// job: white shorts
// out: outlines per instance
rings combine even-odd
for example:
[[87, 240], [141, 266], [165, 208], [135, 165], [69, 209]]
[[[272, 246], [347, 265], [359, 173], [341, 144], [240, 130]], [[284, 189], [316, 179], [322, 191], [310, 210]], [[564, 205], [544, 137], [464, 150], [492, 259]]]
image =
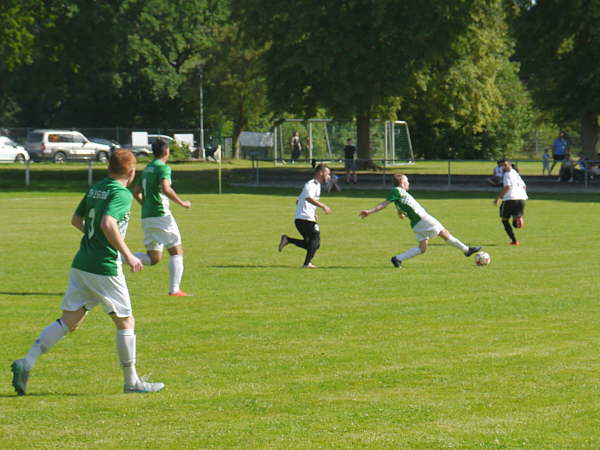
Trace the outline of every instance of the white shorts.
[[445, 228], [438, 220], [431, 216], [426, 216], [428, 217], [423, 218], [417, 223], [413, 229], [417, 242], [430, 239], [437, 236]]
[[61, 309], [65, 311], [76, 311], [83, 307], [89, 311], [100, 303], [107, 314], [113, 313], [118, 317], [127, 317], [132, 315], [132, 311], [130, 297], [123, 272], [116, 276], [99, 275], [79, 270], [75, 268], [71, 268], [69, 276], [69, 284], [61, 305]]
[[148, 250], [162, 251], [164, 246], [168, 249], [182, 244], [180, 232], [173, 216], [171, 215], [165, 215], [167, 216], [155, 217], [151, 217], [142, 219], [142, 225], [144, 233], [144, 247]]

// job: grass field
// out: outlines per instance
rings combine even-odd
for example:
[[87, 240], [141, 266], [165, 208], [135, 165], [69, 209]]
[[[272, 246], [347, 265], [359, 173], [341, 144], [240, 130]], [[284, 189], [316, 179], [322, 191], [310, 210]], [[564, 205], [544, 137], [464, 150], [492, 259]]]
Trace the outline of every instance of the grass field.
[[[79, 235], [68, 223], [81, 192], [0, 192], [3, 261], [0, 265], [0, 304], [3, 314], [0, 390], [0, 448], [599, 448], [600, 315], [597, 266], [600, 244], [593, 232], [600, 210], [594, 195], [535, 196], [527, 204], [526, 229], [517, 231], [522, 247], [510, 247], [489, 196], [476, 193], [414, 193], [424, 206], [463, 242], [483, 245], [492, 256], [492, 265], [481, 268], [439, 239], [433, 241], [428, 253], [407, 262], [405, 270], [394, 270], [388, 258], [416, 244], [407, 222], [400, 222], [390, 208], [362, 221], [356, 216], [359, 210], [379, 203], [386, 192], [356, 192], [322, 196], [334, 214], [321, 217], [322, 246], [314, 261], [319, 270], [300, 270], [304, 252], [291, 246], [278, 253], [276, 247], [281, 233], [296, 234], [292, 224], [296, 191], [256, 189], [221, 195], [196, 193], [188, 186], [192, 209], [173, 208], [184, 238], [186, 270], [182, 287], [196, 296], [177, 300], [167, 296], [167, 262], [127, 276], [137, 320], [138, 370], [166, 383], [165, 391], [152, 395], [122, 395], [122, 379], [114, 344], [114, 325], [98, 308], [92, 312], [81, 330], [67, 337], [40, 359], [31, 376], [28, 396], [16, 398], [10, 384], [10, 362], [24, 354], [43, 327], [56, 318]], [[139, 210], [135, 205], [126, 241], [137, 251], [143, 246]]]

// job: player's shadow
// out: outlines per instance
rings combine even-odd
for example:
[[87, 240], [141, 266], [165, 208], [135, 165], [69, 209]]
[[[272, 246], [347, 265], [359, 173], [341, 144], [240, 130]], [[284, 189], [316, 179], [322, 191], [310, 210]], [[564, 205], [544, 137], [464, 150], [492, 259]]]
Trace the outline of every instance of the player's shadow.
[[0, 394], [0, 398], [12, 398], [33, 397], [81, 397], [87, 395], [83, 393], [60, 393], [52, 392], [54, 393], [46, 392], [37, 392], [35, 393], [28, 393], [24, 396], [20, 396], [15, 393], [9, 394]]
[[[287, 265], [265, 265], [243, 264], [238, 264], [234, 265], [218, 265], [206, 266], [212, 268], [219, 268], [228, 269], [232, 268], [239, 269], [257, 269], [272, 268], [295, 269], [300, 268], [300, 266], [294, 265], [295, 266]], [[318, 266], [318, 269], [364, 269], [366, 266]]]
[[0, 295], [24, 296], [60, 296], [64, 295], [64, 292], [59, 293], [57, 292], [6, 292], [0, 291]]

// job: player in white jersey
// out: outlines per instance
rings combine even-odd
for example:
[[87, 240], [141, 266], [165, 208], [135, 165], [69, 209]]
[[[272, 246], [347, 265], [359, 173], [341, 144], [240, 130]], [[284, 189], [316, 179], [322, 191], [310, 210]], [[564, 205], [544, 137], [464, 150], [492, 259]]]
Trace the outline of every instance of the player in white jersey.
[[502, 167], [504, 171], [503, 180], [503, 188], [499, 193], [494, 201], [495, 206], [501, 199], [502, 201], [500, 208], [500, 215], [505, 231], [511, 240], [510, 245], [517, 246], [520, 244], [515, 235], [510, 223], [511, 216], [513, 219], [513, 226], [516, 228], [523, 228], [524, 224], [524, 214], [525, 202], [528, 198], [526, 190], [526, 185], [515, 168], [509, 160], [502, 160]]
[[297, 205], [295, 217], [295, 225], [297, 229], [303, 237], [303, 239], [295, 239], [282, 234], [278, 248], [280, 252], [289, 243], [290, 243], [307, 250], [303, 266], [305, 268], [316, 268], [311, 261], [320, 246], [320, 231], [317, 222], [317, 218], [316, 211], [317, 207], [322, 208], [326, 214], [331, 214], [331, 209], [320, 201], [321, 184], [326, 184], [330, 178], [330, 169], [324, 164], [318, 164], [315, 169], [313, 178], [306, 183], [300, 195], [297, 200]]
[[442, 237], [445, 241], [457, 248], [467, 257], [480, 250], [481, 246], [473, 247], [469, 247], [464, 244], [458, 239], [451, 235], [437, 219], [427, 213], [423, 207], [407, 192], [410, 185], [407, 177], [402, 174], [394, 174], [392, 179], [395, 187], [391, 192], [386, 200], [375, 206], [374, 208], [360, 211], [359, 216], [364, 218], [385, 208], [392, 202], [395, 204], [400, 219], [409, 218], [411, 226], [414, 232], [419, 245], [418, 247], [412, 248], [401, 254], [392, 257], [391, 261], [395, 268], [401, 268], [402, 261], [424, 253], [427, 249], [429, 239], [438, 236]]

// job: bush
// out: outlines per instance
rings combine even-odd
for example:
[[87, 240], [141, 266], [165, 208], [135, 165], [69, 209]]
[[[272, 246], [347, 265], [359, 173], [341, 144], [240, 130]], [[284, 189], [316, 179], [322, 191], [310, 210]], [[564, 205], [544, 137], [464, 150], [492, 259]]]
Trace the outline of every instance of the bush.
[[170, 161], [176, 161], [187, 160], [191, 158], [191, 151], [188, 145], [181, 145], [174, 141], [168, 144], [171, 152]]

